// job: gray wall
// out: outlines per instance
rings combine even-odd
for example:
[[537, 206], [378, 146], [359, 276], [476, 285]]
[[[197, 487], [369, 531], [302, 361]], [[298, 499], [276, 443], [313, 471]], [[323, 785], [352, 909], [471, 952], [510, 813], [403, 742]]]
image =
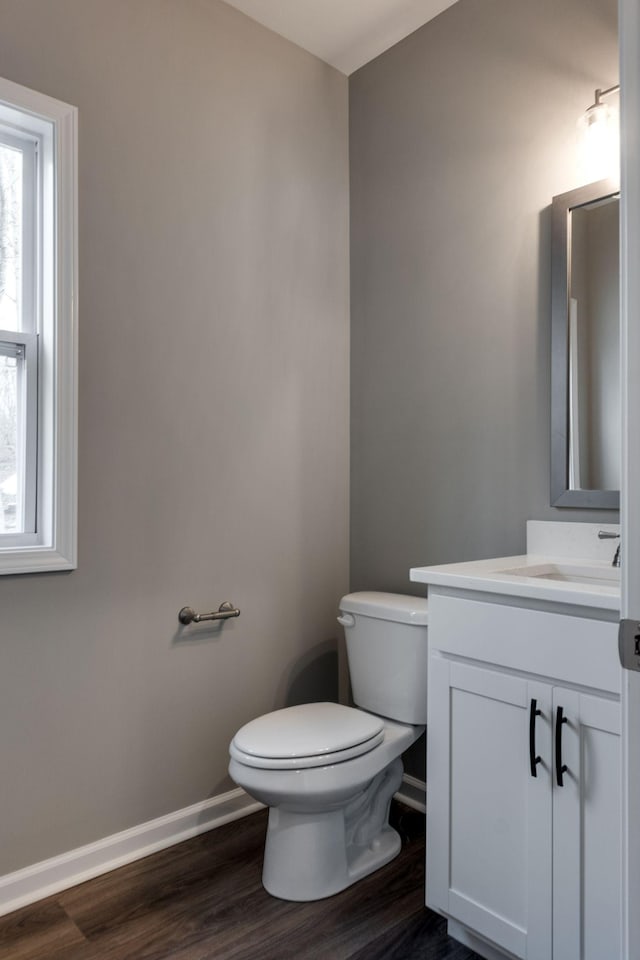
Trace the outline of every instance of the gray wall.
[[[79, 568], [70, 574], [0, 578], [1, 639], [0, 650], [0, 875], [231, 788], [226, 776], [228, 742], [239, 725], [262, 712], [296, 700], [336, 695], [335, 606], [348, 584], [348, 215], [347, 78], [215, 0], [0, 0], [0, 74], [80, 107], [80, 323]], [[241, 606], [242, 616], [224, 627], [177, 632], [177, 612], [184, 603], [206, 611], [226, 598]]]
[[[335, 603], [347, 586], [348, 381], [347, 79], [215, 0], [0, 0], [0, 74], [80, 107], [80, 260], [81, 280], [79, 569], [71, 574], [1, 578], [0, 713], [0, 875], [228, 789], [226, 744], [241, 722], [284, 703], [336, 695]], [[549, 199], [573, 186], [575, 122], [596, 88], [617, 80], [615, 8], [610, 0], [462, 0], [351, 78], [352, 314], [352, 586], [408, 591], [410, 565], [521, 551], [526, 518], [591, 519], [599, 516], [548, 508]], [[228, 598], [243, 608], [241, 618], [219, 629], [177, 632], [176, 612], [185, 602], [206, 609]]]
[[351, 587], [420, 592], [407, 580], [410, 566], [520, 553], [524, 550], [526, 519], [615, 521], [618, 514], [551, 509], [549, 503], [550, 202], [553, 196], [577, 186], [576, 121], [593, 99], [594, 89], [618, 82], [616, 0], [462, 0], [350, 78], [352, 363]]

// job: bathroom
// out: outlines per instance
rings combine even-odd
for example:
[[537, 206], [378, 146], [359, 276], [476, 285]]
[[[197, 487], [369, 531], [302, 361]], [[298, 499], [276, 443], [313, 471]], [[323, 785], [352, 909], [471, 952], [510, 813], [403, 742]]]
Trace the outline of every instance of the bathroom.
[[[227, 774], [229, 740], [246, 720], [289, 703], [336, 698], [346, 692], [335, 607], [347, 590], [378, 589], [419, 593], [408, 574], [411, 566], [522, 553], [527, 519], [617, 522], [617, 512], [552, 508], [549, 500], [550, 198], [576, 186], [576, 122], [596, 89], [619, 80], [616, 11], [614, 2], [462, 0], [349, 78], [218, 0], [56, 0], [0, 0], [0, 75], [79, 107], [79, 310], [78, 566], [71, 572], [1, 578], [0, 740], [3, 876], [173, 813], [226, 796], [235, 788]], [[237, 604], [242, 615], [220, 627], [179, 628], [177, 613], [184, 604], [208, 611], [225, 599]], [[406, 764], [417, 781], [425, 778], [420, 747]]]

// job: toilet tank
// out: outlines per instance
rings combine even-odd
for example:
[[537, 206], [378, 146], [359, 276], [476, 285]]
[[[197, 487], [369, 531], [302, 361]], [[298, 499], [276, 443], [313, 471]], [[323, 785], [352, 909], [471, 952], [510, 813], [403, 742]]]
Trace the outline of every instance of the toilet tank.
[[344, 596], [340, 603], [338, 620], [344, 627], [353, 698], [356, 705], [375, 714], [409, 724], [427, 724], [427, 672], [428, 656], [427, 633], [427, 599], [380, 592], [359, 592]]

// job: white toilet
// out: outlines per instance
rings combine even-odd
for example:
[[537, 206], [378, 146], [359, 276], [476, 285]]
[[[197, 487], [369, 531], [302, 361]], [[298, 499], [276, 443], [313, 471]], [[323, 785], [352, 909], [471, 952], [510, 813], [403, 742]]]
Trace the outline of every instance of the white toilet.
[[333, 895], [390, 861], [400, 851], [400, 837], [388, 823], [390, 800], [401, 784], [403, 770], [401, 754], [423, 733], [427, 710], [427, 600], [387, 593], [361, 592], [343, 597], [338, 621], [344, 626], [353, 697], [360, 710], [332, 703], [305, 704], [279, 710], [249, 722], [238, 731], [230, 746], [229, 772], [234, 781], [252, 796], [270, 807], [263, 868], [263, 884], [269, 893], [285, 900], [308, 901]]

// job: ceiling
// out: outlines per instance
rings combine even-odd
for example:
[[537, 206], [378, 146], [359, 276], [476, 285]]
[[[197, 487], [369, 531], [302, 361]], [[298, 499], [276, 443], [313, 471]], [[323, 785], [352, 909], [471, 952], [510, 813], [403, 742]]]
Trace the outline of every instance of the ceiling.
[[457, 0], [225, 0], [231, 5], [266, 27], [298, 45], [348, 75], [414, 31], [453, 4]]

